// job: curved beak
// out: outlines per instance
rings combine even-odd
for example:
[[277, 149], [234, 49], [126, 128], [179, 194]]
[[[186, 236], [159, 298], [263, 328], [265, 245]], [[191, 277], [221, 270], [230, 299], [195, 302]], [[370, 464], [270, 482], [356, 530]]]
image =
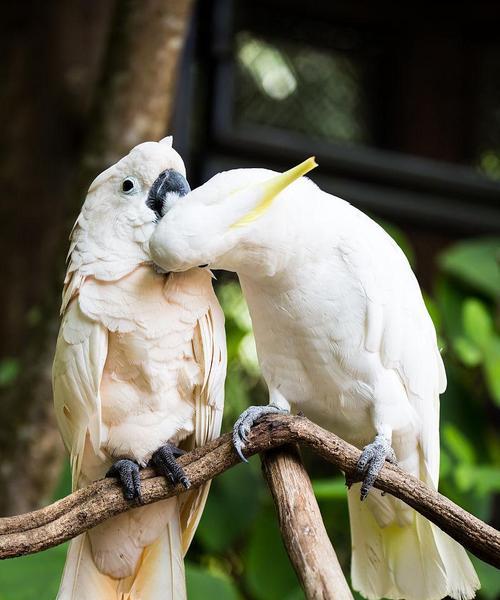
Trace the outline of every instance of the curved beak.
[[160, 218], [165, 214], [167, 208], [167, 200], [171, 194], [177, 197], [184, 196], [189, 193], [191, 189], [187, 181], [183, 175], [173, 169], [165, 169], [156, 179], [150, 189], [146, 203], [147, 206], [156, 213], [157, 217]]

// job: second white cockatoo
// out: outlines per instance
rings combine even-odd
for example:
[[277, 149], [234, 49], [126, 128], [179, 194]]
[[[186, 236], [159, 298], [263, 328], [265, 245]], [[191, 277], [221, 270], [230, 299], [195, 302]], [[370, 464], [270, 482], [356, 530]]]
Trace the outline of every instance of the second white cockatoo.
[[364, 482], [352, 485], [348, 495], [352, 542], [352, 586], [368, 599], [438, 600], [448, 595], [459, 600], [472, 598], [480, 582], [463, 548], [430, 522], [402, 502], [379, 491], [368, 492], [385, 460], [396, 460], [402, 468], [437, 489], [439, 472], [439, 394], [445, 389], [446, 377], [433, 325], [425, 306], [419, 286], [404, 254], [388, 234], [371, 219], [345, 201], [324, 192], [303, 175], [316, 165], [312, 159], [283, 174], [261, 169], [239, 169], [219, 174], [189, 194], [162, 219], [149, 243], [154, 261], [166, 270], [180, 272], [200, 264], [237, 273], [250, 310], [261, 371], [269, 389], [270, 406], [249, 408], [236, 423], [233, 440], [240, 454], [252, 425], [261, 414], [298, 410], [364, 451], [357, 466]]
[[151, 505], [140, 507], [141, 493], [139, 469], [149, 463], [170, 480], [189, 488], [189, 480], [175, 459], [181, 452], [217, 437], [221, 425], [226, 359], [224, 317], [212, 288], [211, 273], [207, 270], [194, 269], [185, 273], [169, 274], [154, 268], [149, 252], [149, 240], [159, 218], [189, 192], [183, 161], [173, 148], [171, 137], [158, 143], [148, 142], [137, 146], [124, 158], [98, 176], [92, 184], [72, 233], [62, 304], [62, 319], [53, 368], [54, 403], [60, 430], [71, 459], [73, 488], [79, 488], [106, 475], [119, 478], [125, 497], [138, 507], [110, 519], [71, 541], [58, 600], [181, 600], [186, 597], [183, 558], [194, 534], [207, 497], [208, 485]]

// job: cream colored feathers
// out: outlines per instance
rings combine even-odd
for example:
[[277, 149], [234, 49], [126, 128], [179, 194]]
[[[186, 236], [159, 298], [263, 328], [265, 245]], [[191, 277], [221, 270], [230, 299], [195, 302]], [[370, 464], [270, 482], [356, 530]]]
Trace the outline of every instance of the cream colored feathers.
[[[213, 291], [210, 271], [197, 269], [181, 274], [162, 274], [153, 268], [149, 254], [149, 239], [156, 226], [158, 202], [175, 203], [180, 189], [168, 183], [183, 180], [185, 172], [181, 157], [171, 148], [171, 138], [158, 143], [143, 143], [132, 150], [129, 155], [96, 178], [92, 185], [71, 236], [68, 268], [63, 295], [62, 320], [53, 368], [54, 402], [61, 433], [71, 458], [74, 488], [104, 476], [117, 459], [126, 459], [143, 466], [163, 444], [198, 446], [217, 436], [221, 425], [226, 358], [223, 316]], [[103, 523], [71, 543], [59, 596], [59, 600], [131, 600], [182, 599], [185, 595], [183, 559], [200, 518], [208, 490], [208, 486], [150, 506], [136, 508]], [[161, 175], [160, 192], [152, 199], [150, 191]]]

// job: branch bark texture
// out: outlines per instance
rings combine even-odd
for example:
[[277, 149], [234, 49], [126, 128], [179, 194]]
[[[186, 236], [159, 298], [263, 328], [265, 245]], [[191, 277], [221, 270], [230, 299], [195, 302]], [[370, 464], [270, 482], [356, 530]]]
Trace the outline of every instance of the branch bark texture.
[[[41, 510], [22, 515], [0, 519], [0, 559], [34, 553], [62, 543], [93, 527], [106, 519], [137, 506], [124, 500], [120, 489], [114, 480], [100, 480]], [[466, 511], [396, 466], [386, 463], [375, 482], [375, 487], [398, 497], [430, 520], [482, 560], [500, 568], [500, 532]], [[339, 468], [350, 478], [356, 478], [355, 466], [361, 453], [358, 449], [303, 417], [297, 416], [271, 416], [252, 429], [246, 452], [248, 456], [275, 448], [288, 443], [298, 443], [308, 446], [316, 453]], [[195, 488], [213, 478], [239, 462], [228, 433], [178, 459]], [[143, 501], [147, 504], [182, 493], [184, 489], [179, 485], [174, 487], [147, 469], [142, 472]]]
[[276, 505], [282, 537], [290, 559], [304, 590], [307, 600], [354, 600], [325, 528], [309, 477], [305, 469], [297, 445], [287, 445], [264, 453], [262, 459], [262, 467]]

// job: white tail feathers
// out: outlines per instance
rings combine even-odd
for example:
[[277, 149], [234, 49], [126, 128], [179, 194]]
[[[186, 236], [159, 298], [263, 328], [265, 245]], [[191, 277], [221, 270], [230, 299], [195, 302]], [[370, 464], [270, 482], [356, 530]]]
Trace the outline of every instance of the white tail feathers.
[[88, 534], [83, 534], [71, 542], [57, 600], [186, 600], [185, 577], [178, 510], [169, 522], [161, 536], [152, 544], [144, 549], [134, 575], [123, 579], [116, 579], [103, 574], [97, 568], [94, 561]]
[[[406, 524], [398, 524], [396, 519], [392, 524], [382, 527], [377, 520], [370, 504], [359, 502], [359, 485], [354, 485], [349, 491], [348, 496], [352, 543], [352, 561], [351, 572], [353, 588], [370, 600], [382, 598], [413, 600], [440, 600], [447, 596], [460, 600], [473, 598], [480, 584], [474, 569], [464, 549], [436, 526], [415, 511], [411, 509], [411, 517]], [[395, 502], [390, 497], [377, 499], [377, 504]], [[381, 494], [374, 489], [370, 494]]]

